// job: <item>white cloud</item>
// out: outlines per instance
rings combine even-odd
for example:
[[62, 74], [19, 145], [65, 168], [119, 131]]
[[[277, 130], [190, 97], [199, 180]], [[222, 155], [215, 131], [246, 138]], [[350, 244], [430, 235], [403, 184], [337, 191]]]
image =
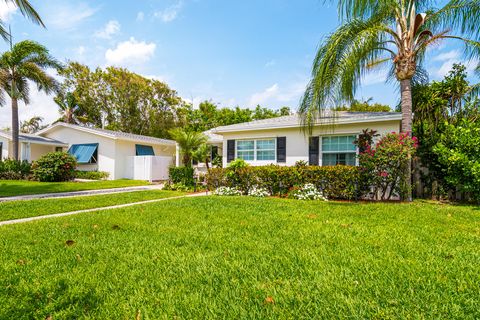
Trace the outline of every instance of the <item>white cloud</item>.
[[75, 53], [79, 56], [83, 56], [85, 54], [86, 50], [87, 49], [83, 46], [80, 46], [75, 49]]
[[180, 0], [174, 4], [164, 9], [165, 10], [158, 11], [154, 13], [154, 17], [161, 19], [164, 23], [167, 23], [172, 21], [176, 19], [177, 18], [180, 11], [183, 7], [184, 4], [182, 0]]
[[388, 70], [384, 69], [381, 69], [376, 71], [372, 71], [368, 73], [362, 78], [361, 83], [364, 86], [368, 86], [377, 84], [381, 83], [385, 83], [386, 80], [388, 76]]
[[263, 92], [254, 93], [250, 98], [248, 102], [248, 107], [254, 107], [257, 105], [269, 105], [270, 107], [284, 105], [289, 104], [292, 106], [297, 104], [299, 100], [305, 89], [306, 81], [299, 81], [282, 90], [277, 83], [267, 88]]
[[437, 55], [432, 58], [433, 61], [444, 61], [454, 59], [458, 59], [460, 56], [461, 55], [459, 50], [452, 50], [450, 51], [441, 53]]
[[137, 13], [136, 20], [139, 21], [143, 21], [144, 19], [144, 12], [141, 12], [141, 11]]
[[113, 35], [117, 34], [120, 30], [121, 27], [120, 23], [116, 20], [110, 20], [104, 27], [104, 28], [95, 32], [94, 36], [98, 38], [107, 39], [111, 39]]
[[17, 11], [17, 7], [11, 2], [0, 1], [0, 21], [8, 23], [16, 12]]
[[121, 42], [117, 44], [116, 48], [112, 49], [108, 49], [105, 54], [105, 57], [108, 64], [113, 64], [115, 65], [127, 63], [140, 63], [148, 61], [154, 54], [156, 47], [156, 43], [148, 43], [144, 41], [138, 41], [132, 37], [127, 41]]
[[91, 8], [88, 4], [84, 3], [73, 4], [65, 1], [52, 4], [49, 11], [51, 12], [47, 18], [45, 19], [47, 26], [52, 26], [58, 29], [68, 30], [76, 28], [80, 24], [85, 20], [94, 15], [98, 10], [97, 8]]

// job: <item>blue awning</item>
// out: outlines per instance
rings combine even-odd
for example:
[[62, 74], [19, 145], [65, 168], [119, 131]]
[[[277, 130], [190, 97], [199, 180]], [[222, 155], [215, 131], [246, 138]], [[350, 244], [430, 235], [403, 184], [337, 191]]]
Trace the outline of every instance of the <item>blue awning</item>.
[[97, 150], [98, 146], [98, 143], [94, 143], [90, 144], [76, 144], [72, 145], [68, 151], [71, 155], [75, 156], [79, 164], [96, 163], [97, 159], [93, 158], [94, 154]]
[[135, 146], [136, 150], [136, 156], [155, 156], [154, 151], [152, 146], [140, 145], [136, 144]]

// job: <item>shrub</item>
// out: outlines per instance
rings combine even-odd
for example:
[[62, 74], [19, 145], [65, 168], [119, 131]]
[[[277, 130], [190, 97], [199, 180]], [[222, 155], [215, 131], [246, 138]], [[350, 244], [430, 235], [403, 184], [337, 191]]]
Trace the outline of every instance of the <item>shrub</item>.
[[67, 153], [63, 152], [53, 152], [47, 154], [43, 156], [38, 160], [33, 163], [32, 168], [33, 177], [37, 180], [44, 182], [59, 182], [72, 180], [75, 176], [75, 169], [77, 164], [75, 157]]
[[232, 187], [227, 187], [223, 186], [218, 188], [213, 192], [214, 195], [221, 196], [239, 196], [243, 193], [241, 191], [236, 188]]
[[359, 154], [359, 161], [363, 171], [364, 176], [363, 180], [369, 185], [373, 185], [373, 196], [377, 198], [379, 195], [382, 200], [388, 200], [394, 195], [401, 195], [405, 190], [403, 183], [407, 165], [410, 165], [410, 160], [414, 153], [417, 147], [416, 137], [410, 138], [407, 133], [388, 133], [380, 139], [374, 149], [369, 145], [365, 145], [365, 150]]
[[254, 186], [248, 191], [248, 195], [254, 197], [266, 197], [270, 196], [270, 195], [269, 191], [265, 188], [256, 186]]
[[361, 177], [359, 168], [351, 166], [335, 166], [321, 167], [317, 166], [297, 167], [289, 167], [274, 165], [256, 167], [250, 166], [233, 171], [228, 168], [216, 168], [209, 170], [206, 177], [208, 186], [211, 191], [221, 186], [234, 187], [246, 194], [254, 186], [260, 188], [264, 188], [272, 195], [286, 195], [291, 188], [309, 183], [313, 184], [317, 188], [321, 190], [328, 198], [337, 199], [354, 199], [361, 196], [366, 192], [365, 188], [362, 189]]
[[109, 177], [109, 173], [108, 172], [98, 171], [75, 171], [75, 178], [79, 179], [98, 180], [103, 180], [108, 178]]
[[169, 170], [169, 177], [170, 181], [174, 184], [176, 184], [180, 183], [186, 186], [193, 186], [194, 184], [194, 169], [191, 167], [170, 167]]
[[31, 164], [26, 161], [20, 161], [8, 159], [4, 159], [6, 160], [0, 161], [0, 180], [19, 180], [28, 179], [31, 172]]
[[310, 183], [308, 183], [303, 186], [299, 188], [294, 188], [289, 192], [288, 197], [291, 198], [301, 200], [318, 200], [327, 201], [327, 200], [321, 191], [319, 191], [317, 187]]

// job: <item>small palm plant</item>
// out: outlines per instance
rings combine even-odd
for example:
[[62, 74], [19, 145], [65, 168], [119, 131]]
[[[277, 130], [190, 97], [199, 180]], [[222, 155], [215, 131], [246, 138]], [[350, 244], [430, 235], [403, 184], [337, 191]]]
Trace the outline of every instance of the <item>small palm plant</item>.
[[197, 151], [207, 142], [207, 138], [204, 134], [197, 132], [187, 131], [181, 128], [177, 128], [170, 131], [170, 134], [177, 143], [181, 151], [182, 157], [182, 161], [185, 166], [190, 167]]
[[19, 154], [19, 135], [18, 101], [22, 101], [27, 105], [29, 102], [29, 81], [37, 85], [38, 90], [43, 91], [48, 94], [58, 90], [58, 84], [54, 77], [50, 76], [45, 69], [52, 68], [58, 69], [62, 66], [50, 55], [48, 49], [37, 42], [26, 40], [12, 45], [10, 50], [3, 53], [0, 57], [0, 81], [2, 88], [11, 98], [12, 120], [13, 159], [18, 160]]
[[[325, 39], [319, 49], [313, 64], [312, 77], [302, 100], [299, 110], [306, 128], [311, 128], [317, 119], [328, 106], [337, 105], [354, 100], [355, 94], [363, 76], [372, 69], [386, 64], [390, 64], [390, 78], [398, 81], [400, 85], [402, 117], [402, 131], [411, 134], [412, 126], [412, 100], [411, 85], [413, 80], [422, 78], [425, 74], [422, 67], [427, 49], [445, 39], [459, 40], [464, 46], [467, 60], [480, 57], [480, 0], [450, 0], [442, 8], [435, 8], [439, 1], [429, 0], [338, 0], [339, 15], [343, 22], [341, 26]], [[409, 186], [410, 176], [410, 165], [407, 173]]]

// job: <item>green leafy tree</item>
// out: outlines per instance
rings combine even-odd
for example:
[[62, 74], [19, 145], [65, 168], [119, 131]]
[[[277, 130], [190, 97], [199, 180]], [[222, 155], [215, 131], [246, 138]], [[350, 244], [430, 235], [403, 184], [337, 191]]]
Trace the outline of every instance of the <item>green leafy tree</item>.
[[19, 135], [18, 101], [22, 101], [27, 105], [29, 102], [29, 87], [28, 80], [37, 85], [37, 89], [48, 94], [57, 90], [58, 86], [57, 81], [45, 71], [49, 68], [59, 69], [61, 66], [49, 53], [48, 49], [37, 42], [26, 40], [12, 45], [10, 50], [3, 53], [0, 57], [0, 72], [2, 80], [1, 83], [3, 90], [11, 97], [12, 120], [13, 159], [18, 160], [19, 156]]
[[188, 131], [182, 128], [177, 128], [170, 131], [170, 134], [177, 143], [181, 153], [184, 166], [189, 167], [192, 165], [192, 161], [195, 157], [195, 155], [201, 147], [206, 144], [207, 138], [204, 134], [197, 132]]
[[373, 98], [369, 98], [368, 100], [362, 101], [355, 99], [354, 99], [350, 105], [351, 106], [344, 106], [335, 108], [336, 111], [340, 111], [361, 112], [388, 112], [392, 111], [390, 107], [390, 106], [377, 103], [372, 103]]
[[[339, 15], [343, 22], [340, 27], [327, 37], [320, 47], [314, 61], [311, 80], [307, 88], [299, 109], [306, 127], [311, 127], [315, 120], [327, 106], [353, 100], [357, 89], [361, 82], [362, 76], [372, 68], [386, 64], [391, 65], [391, 78], [395, 78], [400, 84], [402, 120], [402, 132], [412, 133], [412, 98], [411, 89], [412, 81], [422, 76], [422, 66], [427, 48], [445, 39], [455, 39], [464, 44], [467, 58], [478, 58], [480, 52], [479, 33], [480, 17], [480, 2], [476, 0], [450, 0], [441, 8], [436, 8], [437, 1], [411, 0], [338, 0]], [[408, 173], [410, 177], [410, 166], [407, 166]], [[407, 197], [411, 201], [411, 194]]]

